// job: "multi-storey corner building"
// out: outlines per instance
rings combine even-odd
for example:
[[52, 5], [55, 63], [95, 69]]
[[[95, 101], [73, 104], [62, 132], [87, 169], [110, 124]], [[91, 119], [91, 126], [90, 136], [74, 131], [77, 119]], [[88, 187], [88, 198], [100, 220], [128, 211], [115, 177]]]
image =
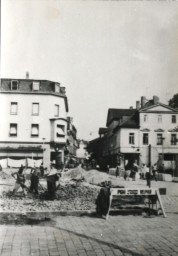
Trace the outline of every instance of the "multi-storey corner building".
[[64, 152], [66, 147], [67, 137], [67, 127], [68, 101], [65, 91], [65, 87], [61, 87], [60, 83], [46, 80], [26, 79], [1, 79], [0, 90], [0, 159], [7, 157], [15, 159], [27, 158], [28, 157], [36, 159], [44, 159], [44, 166], [49, 167], [51, 161], [58, 159], [58, 161], [64, 161]]
[[154, 96], [152, 100], [148, 100], [144, 97], [141, 97], [141, 102], [137, 101], [136, 104], [136, 108], [124, 109], [109, 109], [106, 124], [107, 128], [103, 128], [99, 130], [100, 138], [94, 140], [89, 143], [88, 150], [96, 155], [98, 161], [112, 166], [116, 165], [119, 159], [123, 160], [122, 163], [137, 161], [139, 163], [143, 163], [148, 164], [151, 159], [151, 164], [157, 163], [160, 164], [164, 164], [165, 168], [178, 169], [178, 148], [177, 144], [178, 134], [178, 111], [164, 104], [160, 103], [158, 97]]

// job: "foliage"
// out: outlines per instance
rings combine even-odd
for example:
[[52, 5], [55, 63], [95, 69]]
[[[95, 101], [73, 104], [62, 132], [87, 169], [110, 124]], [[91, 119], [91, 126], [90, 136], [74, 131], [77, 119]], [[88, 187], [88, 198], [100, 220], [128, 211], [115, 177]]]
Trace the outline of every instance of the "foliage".
[[173, 108], [178, 109], [178, 93], [176, 94], [172, 97], [173, 98], [169, 100], [169, 106], [171, 106]]

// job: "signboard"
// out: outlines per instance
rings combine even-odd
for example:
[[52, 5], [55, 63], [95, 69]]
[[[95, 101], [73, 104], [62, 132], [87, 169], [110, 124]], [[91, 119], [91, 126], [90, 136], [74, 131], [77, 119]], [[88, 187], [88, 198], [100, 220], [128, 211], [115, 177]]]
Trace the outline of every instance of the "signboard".
[[108, 213], [106, 217], [106, 219], [108, 219], [110, 208], [111, 210], [111, 205], [113, 197], [114, 196], [147, 196], [156, 196], [156, 199], [159, 203], [163, 213], [163, 216], [166, 217], [166, 215], [164, 209], [158, 189], [150, 188], [141, 188], [137, 189], [131, 188], [111, 188], [110, 193], [110, 201]]

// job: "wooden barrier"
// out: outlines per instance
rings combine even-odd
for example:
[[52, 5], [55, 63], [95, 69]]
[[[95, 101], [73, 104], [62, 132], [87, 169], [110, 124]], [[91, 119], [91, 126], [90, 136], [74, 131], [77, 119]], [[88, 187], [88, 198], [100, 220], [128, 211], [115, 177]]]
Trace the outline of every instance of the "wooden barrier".
[[166, 215], [161, 199], [159, 191], [159, 189], [151, 188], [141, 188], [137, 189], [129, 188], [111, 188], [110, 193], [110, 199], [108, 212], [106, 218], [107, 219], [108, 219], [110, 210], [111, 210], [111, 205], [113, 198], [113, 196], [121, 196], [119, 197], [128, 196], [149, 196], [149, 198], [153, 196], [155, 197], [156, 195], [156, 201], [158, 201], [160, 205], [161, 209], [163, 213], [163, 216], [166, 217]]

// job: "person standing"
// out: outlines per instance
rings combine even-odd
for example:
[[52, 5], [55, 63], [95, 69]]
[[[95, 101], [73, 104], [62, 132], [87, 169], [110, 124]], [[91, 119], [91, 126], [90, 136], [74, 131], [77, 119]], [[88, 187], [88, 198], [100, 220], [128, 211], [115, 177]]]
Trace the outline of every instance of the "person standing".
[[30, 192], [34, 193], [32, 192], [34, 192], [35, 196], [36, 195], [40, 194], [38, 192], [39, 178], [39, 172], [37, 168], [32, 168], [31, 173], [31, 181]]
[[151, 176], [150, 171], [148, 166], [146, 166], [146, 174], [147, 186], [150, 186], [151, 178]]
[[111, 181], [106, 181], [104, 182], [103, 183], [103, 187], [101, 188], [95, 203], [96, 205], [96, 212], [99, 217], [106, 218], [106, 217], [108, 213], [110, 201], [110, 189], [112, 185]]
[[55, 169], [51, 169], [48, 175], [47, 176], [47, 187], [49, 199], [54, 200], [56, 198], [56, 194], [57, 186], [56, 182], [59, 180], [60, 174], [59, 175]]
[[44, 170], [43, 161], [40, 166], [40, 173], [43, 178], [44, 175]]
[[157, 164], [155, 163], [152, 168], [153, 180], [154, 178], [156, 182], [157, 180], [157, 175], [158, 171]]
[[118, 164], [116, 167], [116, 173], [115, 171], [116, 177], [117, 178], [119, 176], [120, 172], [120, 166]]
[[127, 165], [125, 167], [125, 172], [124, 179], [129, 181], [129, 179], [131, 175], [131, 168], [129, 163], [127, 163]]
[[12, 175], [16, 180], [16, 182], [14, 188], [12, 192], [14, 194], [20, 189], [18, 188], [22, 188], [24, 196], [26, 195], [26, 193], [25, 188], [26, 190], [25, 181], [25, 176], [23, 172], [24, 172], [24, 168], [22, 164], [21, 167], [20, 167], [18, 172], [13, 173]]

